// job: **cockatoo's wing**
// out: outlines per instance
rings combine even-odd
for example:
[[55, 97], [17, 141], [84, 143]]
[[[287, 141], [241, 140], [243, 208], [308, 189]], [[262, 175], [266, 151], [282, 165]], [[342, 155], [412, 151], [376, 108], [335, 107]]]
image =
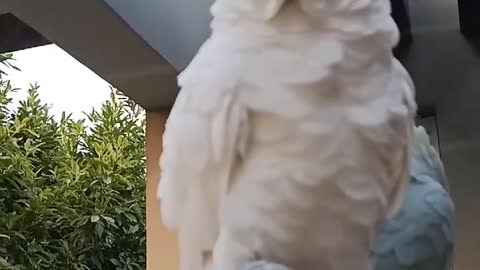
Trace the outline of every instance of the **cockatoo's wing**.
[[386, 222], [375, 242], [372, 252], [372, 258], [376, 270], [408, 270], [412, 269], [431, 270], [444, 269], [449, 266], [449, 262], [453, 247], [453, 239], [454, 205], [448, 193], [445, 189], [446, 178], [442, 162], [430, 142], [429, 136], [423, 127], [417, 127], [414, 131], [414, 142], [412, 152], [411, 170], [412, 180], [401, 210], [396, 217]]
[[[392, 193], [390, 206], [386, 218], [390, 219], [395, 216], [402, 206], [407, 188], [409, 184], [410, 169], [409, 162], [411, 155], [411, 147], [414, 134], [413, 133], [413, 124], [409, 121], [402, 122], [405, 126], [403, 131], [398, 131], [398, 134], [405, 134], [408, 129], [408, 135], [403, 138], [410, 147], [408, 147], [399, 152], [395, 153], [391, 152], [390, 154], [398, 158], [397, 162], [393, 163], [391, 168], [397, 184]], [[398, 60], [394, 60], [393, 64], [396, 77], [401, 78], [400, 80], [393, 84], [395, 91], [401, 93], [407, 113], [409, 119], [414, 119], [414, 115], [416, 114], [417, 107], [415, 102], [414, 85], [412, 80], [408, 73]]]
[[203, 269], [204, 260], [203, 256], [211, 252], [217, 237], [218, 229], [218, 214], [222, 198], [232, 183], [229, 183], [236, 164], [245, 150], [248, 130], [247, 125], [247, 112], [235, 99], [235, 79], [230, 76], [233, 72], [226, 67], [222, 70], [213, 70], [205, 67], [209, 64], [202, 62], [202, 57], [197, 57], [189, 69], [197, 69], [193, 72], [186, 71], [179, 79], [182, 88], [167, 123], [163, 139], [163, 153], [161, 159], [162, 176], [158, 191], [158, 197], [160, 198], [163, 222], [168, 228], [178, 230], [180, 239], [182, 270], [196, 270]]
[[435, 181], [417, 182], [410, 186], [407, 195], [404, 205], [397, 217], [392, 220], [387, 221], [375, 242], [371, 255], [375, 270], [408, 270], [412, 269], [429, 270], [441, 270], [446, 269], [453, 246], [453, 229], [454, 207], [452, 202], [447, 192]]

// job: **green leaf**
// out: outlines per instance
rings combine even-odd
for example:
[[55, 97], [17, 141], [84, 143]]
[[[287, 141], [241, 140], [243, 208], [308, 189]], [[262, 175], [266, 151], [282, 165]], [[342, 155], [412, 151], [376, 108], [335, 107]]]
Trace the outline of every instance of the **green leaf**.
[[112, 179], [109, 177], [108, 177], [104, 179], [105, 184], [107, 184], [107, 185], [112, 183]]
[[12, 239], [10, 237], [10, 236], [4, 234], [0, 234], [0, 238]]
[[133, 214], [129, 213], [125, 213], [125, 216], [132, 222], [137, 222], [137, 220], [135, 216]]
[[129, 233], [135, 233], [139, 230], [139, 226], [137, 225], [133, 225], [135, 226], [131, 226], [129, 229]]
[[92, 223], [95, 223], [99, 221], [100, 220], [100, 216], [96, 215], [92, 215], [90, 219]]
[[39, 134], [30, 129], [26, 129], [27, 132], [36, 137], [39, 137]]
[[115, 220], [113, 218], [106, 216], [102, 216], [102, 218], [103, 218], [108, 222], [112, 224], [115, 224]]
[[84, 217], [86, 218], [81, 218], [79, 222], [78, 221], [78, 226], [84, 226], [88, 221], [88, 217]]
[[14, 233], [13, 231], [13, 234], [25, 241], [26, 241], [26, 237], [20, 232], [19, 231], [15, 231]]
[[102, 237], [104, 232], [104, 225], [103, 227], [102, 223], [97, 223], [95, 226], [95, 230], [97, 234], [98, 237]]

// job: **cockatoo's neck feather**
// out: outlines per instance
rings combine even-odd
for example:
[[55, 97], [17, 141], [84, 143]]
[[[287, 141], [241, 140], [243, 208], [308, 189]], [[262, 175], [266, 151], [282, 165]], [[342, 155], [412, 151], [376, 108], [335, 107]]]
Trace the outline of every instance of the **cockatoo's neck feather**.
[[[392, 48], [398, 40], [398, 30], [389, 13], [389, 0], [285, 0], [277, 15], [267, 20], [262, 15], [269, 1], [279, 1], [272, 4], [282, 3], [282, 0], [217, 0], [212, 7], [212, 35], [202, 47], [195, 58], [179, 77], [179, 83], [181, 87], [198, 79], [198, 70], [204, 69], [206, 60], [211, 63], [227, 63], [232, 68], [243, 69], [242, 63], [255, 63], [257, 73], [266, 76], [273, 73], [276, 78], [285, 79], [284, 84], [293, 84], [302, 89], [301, 85], [308, 88], [313, 84], [321, 82], [335, 72], [335, 77], [349, 78], [358, 85], [362, 82], [365, 86], [371, 82], [383, 82], [379, 80], [372, 80], [373, 76], [380, 78], [392, 72]], [[354, 91], [351, 95], [359, 95], [361, 100], [365, 100], [383, 90], [384, 86], [373, 87], [369, 84], [368, 91]], [[226, 62], [221, 55], [231, 58]], [[232, 59], [237, 55], [242, 55], [245, 57]], [[305, 12], [310, 4], [310, 13]], [[322, 7], [321, 2], [328, 2]], [[271, 62], [275, 62], [273, 69]], [[401, 77], [408, 78], [408, 74]], [[268, 52], [263, 49], [270, 48]]]

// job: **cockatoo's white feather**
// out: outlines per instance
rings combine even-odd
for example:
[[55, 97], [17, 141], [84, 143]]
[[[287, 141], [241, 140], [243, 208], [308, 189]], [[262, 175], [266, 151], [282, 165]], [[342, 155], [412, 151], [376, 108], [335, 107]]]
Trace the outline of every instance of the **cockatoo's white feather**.
[[435, 179], [440, 182], [443, 188], [448, 190], [447, 178], [444, 166], [442, 162], [438, 153], [432, 145], [430, 141], [430, 137], [424, 127], [420, 126], [414, 129], [414, 142], [412, 160], [412, 176], [418, 178], [425, 176]]
[[212, 35], [201, 48], [191, 64], [179, 77], [181, 91], [168, 121], [164, 138], [164, 150], [161, 161], [162, 177], [159, 189], [163, 220], [168, 227], [179, 231], [182, 270], [205, 270], [207, 255], [213, 252], [213, 270], [240, 270], [250, 261], [259, 259], [277, 262], [293, 269], [338, 270], [349, 269], [364, 270], [369, 268], [369, 250], [379, 224], [400, 207], [409, 176], [409, 149], [415, 108], [413, 86], [407, 72], [392, 56], [391, 48], [398, 40], [398, 31], [389, 16], [389, 0], [217, 0], [213, 7]]

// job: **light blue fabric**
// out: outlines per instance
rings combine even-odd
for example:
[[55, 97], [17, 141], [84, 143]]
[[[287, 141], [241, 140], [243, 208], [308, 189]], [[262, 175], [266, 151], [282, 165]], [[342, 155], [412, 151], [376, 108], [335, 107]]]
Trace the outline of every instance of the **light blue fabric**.
[[284, 266], [279, 264], [273, 263], [266, 261], [254, 261], [254, 262], [247, 264], [244, 270], [289, 270], [288, 268]]
[[453, 248], [454, 205], [449, 195], [441, 184], [440, 179], [434, 179], [430, 176], [437, 176], [441, 174], [431, 173], [418, 173], [412, 180], [407, 192], [403, 206], [395, 218], [386, 222], [378, 235], [371, 253], [371, 258], [375, 270], [449, 270]]

